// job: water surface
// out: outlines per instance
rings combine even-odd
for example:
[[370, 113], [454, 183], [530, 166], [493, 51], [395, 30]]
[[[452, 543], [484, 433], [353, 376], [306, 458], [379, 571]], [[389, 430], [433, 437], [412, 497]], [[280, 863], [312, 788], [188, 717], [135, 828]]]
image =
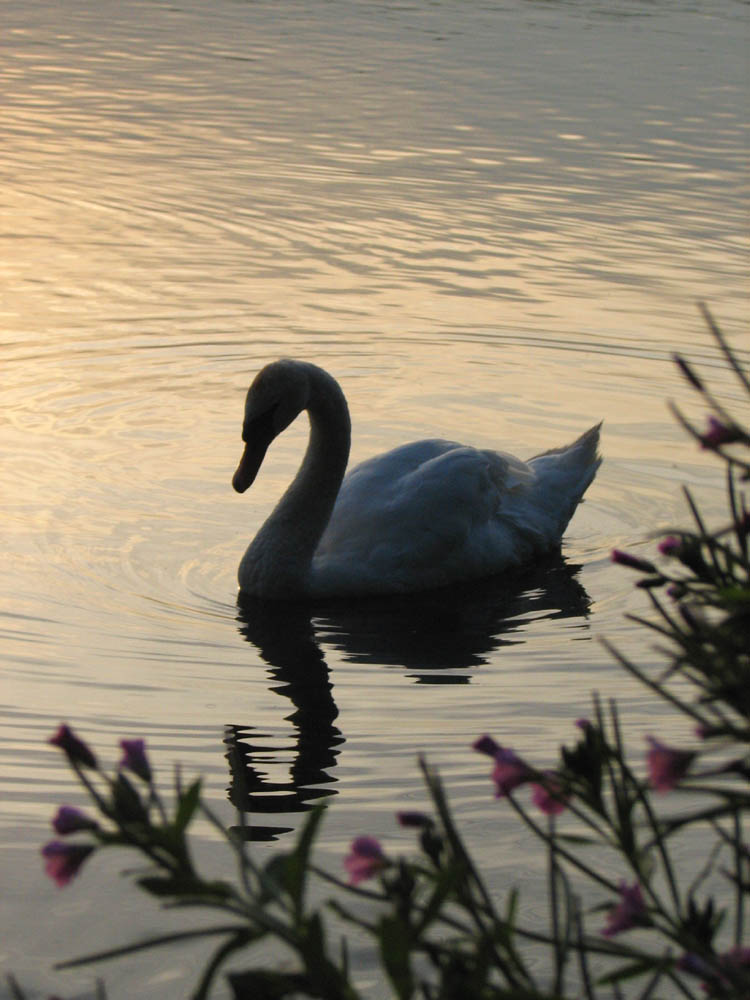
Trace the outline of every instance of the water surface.
[[[694, 304], [704, 297], [747, 360], [748, 5], [735, 2], [657, 3], [307, 3], [121, 4], [40, 1], [4, 4], [0, 178], [3, 394], [0, 435], [5, 484], [0, 500], [9, 571], [2, 575], [3, 728], [1, 742], [4, 964], [39, 993], [85, 991], [93, 975], [51, 972], [52, 961], [159, 927], [162, 918], [96, 859], [79, 883], [57, 893], [42, 875], [37, 854], [55, 804], [80, 801], [47, 737], [65, 718], [113, 762], [119, 737], [145, 735], [165, 782], [174, 761], [205, 775], [207, 798], [231, 824], [234, 803], [250, 796], [259, 852], [287, 839], [307, 806], [324, 796], [330, 804], [321, 859], [335, 869], [352, 834], [371, 831], [394, 847], [407, 841], [392, 820], [395, 807], [424, 802], [415, 756], [423, 751], [439, 766], [469, 838], [499, 889], [543, 862], [520, 848], [521, 834], [492, 799], [485, 766], [468, 747], [485, 730], [544, 764], [573, 732], [594, 688], [620, 697], [635, 746], [647, 729], [684, 736], [680, 725], [622, 675], [596, 640], [604, 634], [649, 663], [651, 643], [622, 615], [645, 608], [629, 574], [608, 561], [612, 546], [648, 552], [647, 532], [685, 519], [680, 483], [692, 485], [714, 519], [724, 516], [715, 470], [674, 425], [663, 399], [674, 397], [698, 420], [704, 418], [669, 361], [675, 349], [698, 361], [720, 390], [737, 399]], [[602, 418], [605, 463], [569, 528], [561, 557], [508, 581], [456, 594], [279, 611], [236, 604], [235, 568], [245, 546], [295, 471], [306, 439], [302, 420], [275, 444], [252, 491], [239, 499], [229, 485], [239, 455], [243, 394], [258, 367], [283, 354], [315, 360], [340, 378], [354, 424], [353, 461], [419, 436], [441, 436], [529, 455], [570, 440]], [[110, 997], [184, 996], [202, 956], [193, 951], [121, 962], [105, 970]], [[225, 873], [227, 861], [206, 828], [200, 843], [208, 869]], [[228, 768], [228, 751], [246, 765], [242, 780]]]

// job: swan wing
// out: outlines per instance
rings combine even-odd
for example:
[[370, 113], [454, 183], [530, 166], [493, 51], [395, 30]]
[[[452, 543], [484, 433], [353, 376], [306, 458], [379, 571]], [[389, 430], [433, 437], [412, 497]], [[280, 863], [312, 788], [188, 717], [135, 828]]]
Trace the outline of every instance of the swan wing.
[[536, 477], [533, 468], [512, 456], [435, 439], [405, 445], [356, 466], [345, 478], [328, 525], [313, 559], [313, 577], [320, 592], [348, 585], [352, 588], [395, 592], [434, 585], [492, 570], [491, 562], [498, 559], [498, 548], [505, 548], [505, 559], [514, 562], [511, 537], [504, 538], [503, 511], [517, 503], [533, 484]]

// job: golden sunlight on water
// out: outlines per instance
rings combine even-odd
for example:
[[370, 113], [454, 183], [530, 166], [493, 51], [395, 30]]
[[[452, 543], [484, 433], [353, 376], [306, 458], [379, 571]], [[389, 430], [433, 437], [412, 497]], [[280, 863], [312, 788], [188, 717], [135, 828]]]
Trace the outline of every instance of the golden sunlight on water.
[[[144, 908], [98, 868], [85, 888], [52, 899], [28, 842], [42, 843], [52, 806], [75, 792], [44, 739], [64, 716], [109, 759], [120, 736], [145, 735], [165, 777], [173, 761], [206, 776], [209, 798], [230, 822], [224, 740], [235, 741], [259, 775], [258, 797], [284, 795], [289, 808], [260, 819], [283, 840], [315, 793], [331, 795], [324, 858], [334, 868], [349, 837], [367, 827], [391, 836], [394, 803], [422, 801], [414, 754], [423, 749], [442, 768], [453, 801], [475, 834], [480, 856], [502, 882], [519, 833], [497, 811], [469, 743], [484, 730], [547, 760], [598, 687], [622, 698], [636, 745], [646, 730], [676, 724], [614, 667], [596, 639], [607, 634], [634, 654], [653, 659], [648, 640], [623, 615], [644, 608], [629, 576], [608, 561], [612, 546], [651, 552], [648, 532], [686, 520], [680, 485], [689, 482], [713, 519], [726, 516], [714, 468], [676, 426], [664, 403], [674, 397], [700, 425], [705, 416], [669, 361], [675, 349], [695, 360], [725, 399], [740, 399], [694, 304], [704, 297], [747, 363], [747, 18], [730, 0], [696, 6], [490, 3], [481, 5], [220, 3], [201, 5], [39, 3], [4, 5], [0, 255], [3, 379], [0, 448], [5, 476], [0, 506], [10, 572], [0, 578], [4, 723], [0, 752], [7, 890], [0, 904], [8, 966], [40, 990], [61, 991], [51, 962], [110, 942]], [[480, 586], [463, 596], [425, 595], [408, 603], [273, 614], [236, 607], [236, 566], [243, 549], [295, 472], [307, 437], [302, 421], [275, 443], [251, 492], [239, 499], [229, 485], [239, 456], [243, 395], [254, 372], [281, 354], [313, 359], [337, 376], [350, 401], [355, 461], [414, 438], [438, 435], [528, 456], [565, 443], [602, 418], [604, 464], [570, 526], [559, 562], [532, 570], [513, 589]], [[111, 997], [185, 995], [180, 957], [119, 965], [106, 977]], [[215, 865], [211, 836], [201, 840]]]

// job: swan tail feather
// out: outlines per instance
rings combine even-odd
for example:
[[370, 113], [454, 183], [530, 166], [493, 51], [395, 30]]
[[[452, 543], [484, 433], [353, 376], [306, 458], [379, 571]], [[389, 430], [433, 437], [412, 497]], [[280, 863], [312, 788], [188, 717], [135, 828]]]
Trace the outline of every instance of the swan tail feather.
[[601, 422], [585, 432], [569, 445], [544, 452], [528, 462], [538, 476], [539, 497], [549, 498], [557, 523], [557, 531], [561, 536], [587, 489], [593, 480], [602, 461], [599, 451]]

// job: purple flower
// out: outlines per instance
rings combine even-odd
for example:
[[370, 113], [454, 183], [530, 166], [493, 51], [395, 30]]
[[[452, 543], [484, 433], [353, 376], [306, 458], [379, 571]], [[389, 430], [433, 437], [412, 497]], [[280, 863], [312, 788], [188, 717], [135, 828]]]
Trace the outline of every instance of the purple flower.
[[536, 783], [532, 785], [532, 801], [541, 811], [548, 815], [558, 815], [564, 811], [567, 805], [567, 798], [562, 791], [562, 787], [553, 771], [546, 771], [544, 783]]
[[418, 828], [423, 829], [433, 826], [433, 822], [432, 818], [423, 812], [415, 811], [401, 811], [396, 814], [398, 822], [402, 827], [409, 828]]
[[623, 880], [620, 884], [620, 902], [610, 909], [607, 918], [607, 924], [601, 933], [605, 936], [610, 937], [639, 925], [645, 925], [648, 921], [647, 912], [640, 887], [637, 882], [630, 887]]
[[120, 741], [120, 745], [123, 751], [123, 756], [120, 762], [120, 767], [128, 768], [144, 781], [150, 782], [152, 775], [150, 764], [147, 757], [145, 749], [145, 741], [142, 739], [134, 739], [130, 740], [124, 739]]
[[493, 770], [492, 777], [496, 787], [495, 795], [499, 798], [508, 794], [520, 785], [529, 780], [530, 774], [528, 766], [509, 748], [498, 747], [494, 756], [495, 766]]
[[488, 735], [484, 735], [473, 743], [473, 748], [479, 752], [492, 757], [495, 763], [492, 776], [496, 786], [496, 797], [503, 797], [521, 784], [528, 780], [530, 776], [529, 768], [511, 749], [503, 747]]
[[497, 752], [500, 748], [499, 744], [490, 736], [485, 734], [476, 740], [472, 747], [476, 751], [492, 757], [494, 757]]
[[47, 742], [62, 749], [70, 762], [92, 768], [96, 768], [97, 764], [95, 756], [86, 744], [76, 736], [68, 725], [62, 723], [57, 732]]
[[671, 748], [651, 736], [646, 736], [651, 748], [647, 751], [647, 763], [650, 783], [654, 789], [660, 792], [666, 792], [672, 790], [682, 779], [686, 774], [695, 756], [694, 752]]
[[750, 967], [750, 947], [744, 946], [735, 946], [721, 956], [722, 964], [738, 968]]
[[349, 875], [349, 884], [356, 885], [360, 882], [374, 876], [386, 866], [387, 860], [378, 840], [371, 836], [359, 836], [352, 842], [349, 855], [344, 859], [344, 865]]
[[715, 449], [722, 445], [732, 443], [741, 440], [742, 435], [736, 427], [729, 426], [713, 416], [709, 416], [707, 422], [708, 428], [706, 432], [700, 436], [701, 446], [704, 448]]
[[699, 956], [693, 953], [685, 953], [678, 961], [677, 965], [679, 969], [700, 977], [704, 980], [700, 985], [710, 996], [729, 996], [728, 990], [732, 987], [732, 980], [750, 966], [750, 947], [736, 946], [718, 957], [718, 969]]
[[87, 816], [77, 808], [69, 806], [60, 806], [57, 813], [52, 821], [52, 825], [55, 832], [61, 835], [66, 835], [85, 830], [93, 830], [98, 829], [98, 823], [94, 820]]
[[649, 573], [653, 573], [657, 572], [656, 568], [651, 562], [618, 549], [613, 549], [611, 553], [611, 558], [612, 562], [638, 570]]
[[699, 956], [693, 953], [688, 952], [683, 954], [679, 959], [676, 966], [681, 970], [692, 974], [696, 976], [707, 978], [713, 975], [711, 968], [707, 962]]
[[61, 888], [67, 885], [78, 872], [91, 853], [96, 849], [91, 845], [67, 844], [59, 841], [51, 841], [43, 847], [41, 852], [45, 860], [45, 871]]
[[662, 555], [673, 556], [678, 553], [682, 546], [682, 539], [679, 537], [674, 535], [670, 535], [662, 539], [658, 545], [658, 550]]

